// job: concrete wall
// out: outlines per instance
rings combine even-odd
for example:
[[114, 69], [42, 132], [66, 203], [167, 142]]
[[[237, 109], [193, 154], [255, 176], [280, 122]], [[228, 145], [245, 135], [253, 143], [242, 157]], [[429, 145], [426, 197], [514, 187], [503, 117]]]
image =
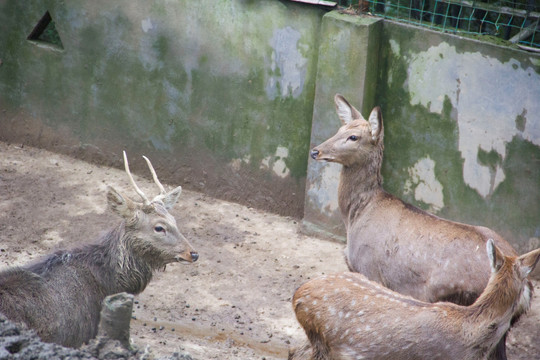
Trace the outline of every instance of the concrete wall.
[[[132, 157], [135, 171], [145, 168], [139, 155], [146, 154], [155, 162], [163, 180], [224, 198], [260, 207], [287, 215], [302, 217], [305, 180], [313, 104], [320, 24], [324, 9], [283, 1], [225, 0], [81, 1], [36, 1], [0, 0], [0, 110], [1, 139], [50, 148], [87, 159], [120, 166], [121, 150], [125, 148]], [[26, 38], [46, 11], [50, 12], [63, 44], [63, 52], [29, 42]]]
[[[323, 37], [320, 45], [311, 137], [311, 142], [313, 146], [321, 143], [335, 133], [340, 123], [336, 116], [333, 96], [337, 93], [347, 94], [349, 100], [353, 102], [358, 109], [363, 109], [364, 113], [374, 107], [380, 42], [383, 21], [377, 18], [354, 16], [331, 11], [323, 17], [322, 33]], [[343, 239], [344, 229], [337, 203], [337, 187], [341, 165], [333, 163], [319, 162], [311, 160], [308, 167], [304, 223], [305, 231]]]
[[[339, 91], [366, 114], [375, 104], [382, 107], [385, 124], [384, 184], [387, 190], [423, 208], [450, 219], [493, 227], [523, 251], [540, 245], [540, 59], [538, 55], [371, 18], [346, 15], [303, 4], [275, 0], [81, 1], [42, 0], [29, 2], [0, 0], [0, 140], [48, 148], [97, 162], [119, 166], [121, 149], [129, 150], [135, 171], [147, 173], [140, 154], [151, 156], [163, 181], [287, 215], [305, 216], [306, 228], [343, 236], [343, 228], [337, 208], [336, 192], [339, 169], [308, 159], [308, 150], [333, 134], [339, 125], [331, 98]], [[54, 20], [65, 49], [60, 51], [25, 40], [47, 9]]]
[[[540, 247], [540, 61], [539, 55], [386, 21], [380, 29], [380, 50], [377, 65], [371, 69], [377, 72], [375, 103], [382, 107], [385, 129], [385, 156], [383, 166], [384, 187], [390, 192], [437, 215], [458, 221], [488, 226], [499, 232], [521, 252]], [[343, 228], [338, 219], [336, 192], [338, 172], [314, 161], [309, 161], [305, 222], [310, 229], [319, 226], [338, 235], [343, 235]], [[323, 106], [330, 112], [313, 119], [313, 146], [318, 144], [339, 128], [340, 124], [335, 112], [330, 114], [333, 105], [328, 98]], [[371, 98], [361, 100], [362, 94], [355, 93], [354, 87], [364, 76], [347, 76], [342, 73], [339, 81], [334, 81], [331, 86], [334, 91], [341, 92], [368, 115], [367, 103], [371, 103]], [[317, 206], [320, 210], [317, 217], [310, 213]], [[316, 98], [315, 109], [319, 106], [320, 99]], [[320, 220], [321, 215], [328, 224]]]

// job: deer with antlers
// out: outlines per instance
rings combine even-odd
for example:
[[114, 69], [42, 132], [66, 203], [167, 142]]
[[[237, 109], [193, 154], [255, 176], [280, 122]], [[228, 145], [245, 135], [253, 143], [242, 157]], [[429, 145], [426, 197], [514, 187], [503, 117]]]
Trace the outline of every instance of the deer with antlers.
[[133, 201], [109, 186], [107, 196], [109, 208], [124, 220], [109, 231], [97, 242], [72, 249], [58, 251], [34, 263], [0, 271], [0, 311], [13, 321], [23, 323], [36, 330], [42, 340], [72, 347], [78, 347], [96, 336], [102, 302], [106, 296], [121, 292], [136, 294], [143, 291], [151, 279], [154, 272], [173, 262], [192, 263], [198, 259], [198, 254], [179, 230], [175, 219], [168, 211], [176, 203], [181, 192], [180, 186], [168, 192], [160, 182], [149, 159], [144, 157], [160, 192], [151, 202], [136, 184], [130, 172], [127, 157], [124, 151], [125, 170], [136, 193], [142, 198], [142, 202]]

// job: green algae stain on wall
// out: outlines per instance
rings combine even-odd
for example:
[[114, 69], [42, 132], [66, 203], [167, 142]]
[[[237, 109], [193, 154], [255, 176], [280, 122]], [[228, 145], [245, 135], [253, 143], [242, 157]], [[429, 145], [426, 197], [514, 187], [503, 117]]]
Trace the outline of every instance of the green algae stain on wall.
[[[109, 156], [126, 146], [148, 154], [159, 153], [163, 157], [187, 153], [199, 154], [210, 162], [217, 177], [231, 172], [229, 165], [240, 165], [239, 172], [255, 193], [265, 193], [266, 198], [281, 200], [283, 214], [300, 216], [308, 154], [321, 19], [325, 11], [319, 8], [277, 1], [217, 0], [211, 3], [180, 0], [175, 2], [157, 1], [126, 1], [89, 3], [81, 1], [24, 4], [9, 0], [0, 5], [10, 16], [0, 16], [7, 21], [0, 26], [21, 39], [9, 44], [12, 35], [0, 38], [2, 48], [13, 48], [13, 53], [4, 57], [0, 71], [0, 89], [10, 96], [0, 99], [16, 112], [22, 107], [30, 109], [33, 117], [52, 129], [63, 127], [70, 130], [71, 143], [92, 144]], [[64, 52], [52, 55], [25, 43], [24, 37], [35, 24], [28, 17], [38, 19], [49, 9], [64, 43]], [[190, 168], [193, 157], [173, 156], [180, 170], [169, 170], [175, 174]], [[234, 198], [248, 198], [250, 194], [237, 194]], [[292, 203], [296, 192], [299, 206]]]
[[[275, 168], [276, 175], [289, 174], [296, 178], [305, 176], [306, 157], [308, 145], [309, 124], [303, 117], [296, 115], [310, 112], [310, 103], [300, 99], [277, 97], [272, 102], [261, 101], [268, 98], [264, 85], [266, 76], [260, 72], [252, 72], [248, 78], [207, 76], [208, 72], [204, 67], [192, 72], [193, 80], [193, 92], [190, 108], [197, 114], [193, 126], [194, 136], [204, 141], [206, 147], [229, 162], [239, 159], [256, 171], [261, 165], [273, 169], [275, 161], [281, 161], [287, 168]], [[231, 91], [231, 84], [237, 89], [244, 89], [238, 93]]]
[[[383, 52], [378, 97], [381, 101], [385, 123], [385, 154], [383, 172], [385, 188], [409, 202], [448, 218], [474, 224], [481, 224], [495, 229], [519, 248], [519, 244], [528, 244], [529, 238], [538, 237], [540, 226], [538, 201], [540, 197], [539, 178], [540, 127], [536, 118], [532, 125], [532, 108], [536, 114], [540, 114], [540, 102], [533, 100], [540, 95], [540, 80], [532, 69], [522, 65], [515, 59], [506, 59], [518, 66], [504, 66], [496, 59], [478, 53], [460, 52], [453, 45], [428, 38], [422, 46], [407, 40], [415, 37], [405, 31], [388, 40], [387, 50]], [[493, 92], [503, 82], [517, 82], [508, 86], [513, 89], [523, 89], [518, 101], [501, 98]], [[425, 185], [433, 194], [427, 201], [417, 190]], [[442, 199], [437, 197], [439, 189], [443, 195]]]
[[[205, 147], [234, 166], [245, 165], [255, 171], [261, 169], [282, 177], [301, 178], [305, 176], [314, 87], [317, 48], [315, 33], [306, 29], [317, 29], [318, 24], [308, 17], [300, 20], [285, 12], [278, 3], [264, 3], [263, 7], [276, 8], [271, 11], [283, 12], [283, 17], [272, 17], [256, 14], [236, 12], [230, 14], [233, 18], [232, 29], [227, 27], [221, 30], [225, 33], [234, 32], [243, 34], [246, 41], [238, 41], [238, 36], [231, 36], [229, 41], [221, 42], [212, 48], [197, 46], [199, 59], [205, 58], [209, 61], [198, 61], [197, 65], [190, 69], [191, 111], [193, 115], [192, 128], [197, 138], [203, 139]], [[237, 58], [233, 64], [221, 64], [216, 61], [233, 55]], [[253, 42], [253, 37], [259, 41]], [[227, 8], [222, 11], [231, 11]]]
[[[408, 87], [413, 95], [410, 103], [424, 105], [431, 104], [430, 111], [440, 114], [441, 96], [449, 97], [458, 115], [459, 137], [458, 146], [464, 160], [464, 181], [484, 198], [492, 194], [494, 189], [504, 180], [505, 174], [501, 167], [496, 164], [494, 173], [489, 167], [478, 162], [479, 157], [478, 152], [489, 153], [494, 151], [504, 158], [506, 144], [518, 133], [540, 146], [540, 138], [536, 135], [534, 126], [525, 127], [523, 131], [516, 129], [515, 118], [523, 113], [525, 108], [529, 114], [540, 114], [540, 103], [537, 98], [540, 94], [540, 77], [530, 69], [522, 70], [522, 66], [507, 66], [495, 58], [489, 58], [479, 53], [458, 53], [453, 46], [443, 43], [430, 47], [427, 51], [412, 55], [409, 69]], [[498, 95], [500, 86], [507, 86], [518, 94], [519, 101]], [[518, 61], [514, 60], [510, 62], [515, 65]]]
[[524, 139], [520, 136], [515, 136], [507, 145], [505, 159], [502, 165], [507, 177], [495, 191], [491, 199], [490, 210], [494, 222], [511, 225], [511, 232], [507, 237], [511, 239], [523, 239], [521, 252], [528, 250], [527, 245], [532, 246], [531, 238], [540, 238], [540, 203], [538, 193], [540, 181], [540, 148], [531, 142]]

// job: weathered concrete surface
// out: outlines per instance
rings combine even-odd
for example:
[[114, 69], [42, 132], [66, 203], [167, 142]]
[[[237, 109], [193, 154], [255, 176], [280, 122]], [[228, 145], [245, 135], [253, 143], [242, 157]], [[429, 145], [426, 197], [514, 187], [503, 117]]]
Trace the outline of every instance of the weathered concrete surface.
[[[0, 0], [0, 139], [43, 147], [98, 162], [120, 165], [121, 149], [133, 154], [144, 153], [152, 158], [164, 180], [176, 183], [220, 197], [298, 217], [302, 216], [304, 191], [321, 18], [325, 11], [321, 8], [280, 1], [227, 0], [133, 1], [35, 1], [27, 4], [16, 0]], [[29, 42], [26, 38], [46, 11], [50, 12], [63, 45], [62, 51], [43, 43]], [[135, 171], [143, 168], [144, 163], [134, 164]]]
[[405, 199], [446, 218], [473, 224], [488, 226], [501, 234], [522, 254], [540, 246], [540, 110], [540, 56], [485, 43], [430, 31], [421, 32], [415, 28], [387, 22], [384, 29], [381, 73], [378, 94], [385, 121], [385, 159], [383, 170], [386, 188]]
[[[358, 109], [370, 110], [374, 106], [379, 52], [379, 46], [382, 28], [382, 20], [374, 17], [354, 16], [337, 12], [330, 12], [323, 17], [322, 34], [324, 34], [320, 46], [311, 136], [311, 147], [318, 145], [334, 134], [340, 124], [336, 117], [333, 98], [336, 93], [340, 93], [355, 103]], [[345, 235], [337, 200], [337, 184], [339, 180], [340, 165], [310, 160], [308, 167], [304, 216], [304, 225], [307, 232], [327, 232], [339, 238]]]
[[[386, 190], [439, 216], [462, 222], [490, 227], [500, 233], [521, 253], [540, 247], [540, 106], [540, 56], [473, 40], [385, 21], [381, 30], [378, 68], [368, 68], [377, 72], [375, 102], [382, 107], [385, 130], [385, 153], [382, 173]], [[337, 211], [337, 189], [340, 167], [309, 161], [305, 213], [307, 219], [336, 234], [342, 235], [342, 223]], [[341, 89], [334, 85], [330, 76], [317, 81], [317, 94], [315, 102], [311, 145], [316, 145], [332, 135], [340, 126], [332, 101], [333, 91], [342, 93], [367, 116], [373, 101], [366, 99], [355, 75], [341, 71], [338, 76], [341, 81]], [[333, 88], [325, 93], [326, 103], [320, 102], [319, 89]], [[342, 27], [356, 28], [357, 24], [343, 20]], [[338, 53], [349, 60], [349, 53]], [[358, 92], [349, 94], [351, 88]], [[320, 55], [319, 64], [325, 57]]]
[[[372, 18], [326, 12], [323, 8], [285, 1], [226, 0], [132, 1], [32, 1], [0, 0], [0, 140], [38, 146], [99, 163], [121, 166], [120, 150], [149, 155], [165, 182], [178, 183], [190, 189], [283, 214], [301, 217], [333, 234], [344, 235], [336, 199], [339, 167], [308, 161], [308, 149], [330, 136], [340, 126], [331, 101], [336, 91], [343, 94], [366, 113], [375, 105], [381, 105], [385, 122], [385, 159], [383, 170], [386, 190], [446, 218], [495, 228], [522, 253], [540, 245], [540, 88], [540, 56], [482, 42]], [[64, 50], [25, 40], [47, 9], [54, 19]], [[146, 171], [143, 160], [133, 162], [134, 171]]]

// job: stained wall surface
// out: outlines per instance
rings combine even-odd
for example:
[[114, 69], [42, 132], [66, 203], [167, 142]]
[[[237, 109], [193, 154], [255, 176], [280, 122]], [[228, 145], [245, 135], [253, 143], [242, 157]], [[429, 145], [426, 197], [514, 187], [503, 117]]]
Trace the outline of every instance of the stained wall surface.
[[[325, 9], [282, 1], [225, 0], [132, 1], [34, 1], [0, 0], [0, 79], [1, 139], [49, 148], [99, 162], [121, 165], [121, 150], [126, 149], [133, 159], [134, 171], [143, 171], [142, 153], [148, 155], [159, 169], [164, 181], [179, 184], [217, 196], [297, 217], [302, 217], [305, 180], [313, 104], [320, 23]], [[42, 42], [31, 42], [26, 39], [47, 10], [54, 22], [63, 46], [61, 50]]]
[[[384, 20], [379, 37], [380, 41], [377, 62], [365, 71], [377, 71], [375, 99], [347, 86], [360, 83], [364, 77], [347, 77], [344, 71], [330, 85], [326, 76], [325, 86], [342, 93], [367, 116], [372, 106], [381, 105], [384, 120], [385, 148], [382, 173], [385, 189], [407, 201], [439, 216], [466, 223], [486, 226], [496, 230], [522, 253], [540, 246], [540, 57], [536, 54], [479, 41], [417, 28]], [[330, 231], [343, 239], [345, 227], [338, 221], [341, 217], [337, 204], [337, 190], [340, 166], [309, 161], [304, 224], [308, 229]], [[312, 147], [335, 133], [341, 124], [335, 112], [313, 119]], [[326, 98], [325, 108], [331, 109], [334, 105]], [[326, 71], [319, 66], [319, 76]]]
[[[495, 228], [521, 251], [540, 246], [540, 55], [511, 48], [367, 17], [331, 12], [326, 8], [278, 0], [127, 1], [31, 1], [0, 0], [0, 140], [18, 144], [38, 146], [107, 165], [121, 166], [121, 150], [127, 150], [135, 172], [147, 171], [140, 155], [150, 156], [163, 181], [304, 220], [307, 230], [343, 237], [343, 227], [336, 203], [340, 167], [309, 160], [309, 149], [333, 134], [339, 126], [332, 99], [335, 93], [342, 93], [366, 115], [375, 104], [382, 107], [385, 126], [384, 186], [387, 190], [412, 203], [446, 218]], [[47, 10], [55, 24], [63, 48], [26, 39]]]

